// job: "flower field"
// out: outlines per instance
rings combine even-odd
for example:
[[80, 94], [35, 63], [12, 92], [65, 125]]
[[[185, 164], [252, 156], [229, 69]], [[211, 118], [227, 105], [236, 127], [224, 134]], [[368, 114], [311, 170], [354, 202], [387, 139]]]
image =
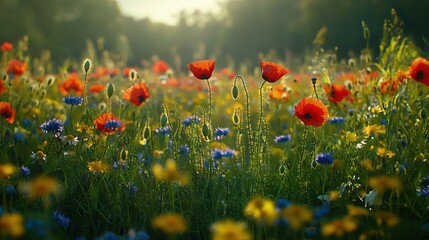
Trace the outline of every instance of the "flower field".
[[[129, 66], [106, 57], [85, 56], [83, 61], [71, 61], [56, 70], [48, 59], [31, 58], [27, 53], [28, 39], [1, 45], [0, 80], [0, 177], [1, 187], [0, 234], [3, 239], [204, 239], [224, 240], [267, 239], [403, 239], [414, 235], [417, 240], [429, 237], [428, 201], [429, 193], [429, 124], [429, 60], [408, 38], [387, 27], [376, 58], [367, 47], [359, 56], [343, 60], [337, 58], [335, 51], [317, 49], [298, 66], [288, 66], [281, 59], [265, 56], [255, 62], [256, 68], [219, 68], [214, 59], [200, 60], [176, 66], [159, 59], [142, 66]], [[187, 69], [182, 74], [173, 72], [175, 68]], [[368, 38], [368, 30], [364, 28], [364, 37]]]

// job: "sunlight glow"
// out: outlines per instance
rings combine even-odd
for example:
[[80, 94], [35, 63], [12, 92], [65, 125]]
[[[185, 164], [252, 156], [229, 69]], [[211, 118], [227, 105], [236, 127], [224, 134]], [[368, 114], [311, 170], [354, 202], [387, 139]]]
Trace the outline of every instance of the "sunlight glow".
[[148, 18], [152, 21], [165, 23], [169, 25], [173, 25], [176, 23], [179, 13], [183, 10], [187, 12], [192, 12], [198, 10], [204, 13], [210, 13], [208, 12], [216, 13], [220, 11], [220, 8], [217, 0], [155, 0], [157, 1], [149, 0], [117, 0], [119, 6], [123, 14], [133, 17], [137, 19]]

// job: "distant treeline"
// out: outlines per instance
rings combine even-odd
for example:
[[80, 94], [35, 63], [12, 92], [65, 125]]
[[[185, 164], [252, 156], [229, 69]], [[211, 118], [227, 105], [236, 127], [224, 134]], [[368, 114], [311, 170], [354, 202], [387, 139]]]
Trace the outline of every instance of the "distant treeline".
[[[122, 15], [115, 0], [1, 0], [0, 5], [0, 42], [8, 41], [14, 42], [28, 34], [30, 54], [34, 57], [39, 57], [44, 50], [50, 50], [53, 61], [58, 67], [66, 59], [80, 60], [91, 43], [97, 56], [101, 56], [104, 49], [108, 49], [117, 59], [129, 65], [140, 65], [143, 59], [150, 59], [155, 55], [175, 65], [203, 58], [216, 58], [221, 65], [231, 65], [235, 62], [257, 62], [259, 54], [275, 53], [279, 58], [288, 61], [287, 56], [299, 56], [315, 44], [330, 49], [338, 46], [338, 54], [343, 58], [353, 53], [358, 54], [366, 45], [362, 31], [362, 19], [366, 22], [370, 31], [370, 47], [377, 55], [378, 45], [382, 37], [384, 20], [390, 18], [392, 8], [396, 9], [398, 15], [403, 21], [405, 34], [424, 50], [428, 48], [429, 31], [427, 13], [429, 9], [429, 1], [417, 0], [252, 0], [232, 0], [222, 3], [222, 12], [218, 15], [206, 15], [198, 11], [191, 13], [181, 12], [178, 17], [178, 24], [174, 27], [152, 22], [148, 19], [138, 20]], [[313, 41], [317, 33], [325, 27], [325, 35], [316, 42]]]

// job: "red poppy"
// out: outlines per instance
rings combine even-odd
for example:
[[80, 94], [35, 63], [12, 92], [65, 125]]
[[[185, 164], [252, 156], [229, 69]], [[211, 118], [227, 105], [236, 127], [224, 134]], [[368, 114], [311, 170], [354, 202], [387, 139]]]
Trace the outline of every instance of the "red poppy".
[[96, 79], [110, 75], [109, 74], [109, 69], [108, 69], [105, 67], [98, 67], [94, 70], [93, 77]]
[[13, 45], [12, 44], [8, 42], [4, 42], [1, 46], [1, 50], [4, 51], [11, 51], [13, 49]]
[[94, 124], [96, 125], [97, 130], [99, 130], [102, 134], [106, 135], [107, 134], [113, 134], [117, 132], [121, 132], [125, 129], [125, 125], [115, 116], [111, 113], [102, 113], [98, 118], [94, 120]]
[[20, 61], [16, 59], [13, 59], [9, 61], [6, 68], [7, 73], [12, 73], [17, 76], [19, 76], [26, 72], [27, 70], [27, 64], [24, 62]]
[[94, 93], [98, 93], [102, 91], [105, 87], [107, 85], [103, 84], [93, 84], [95, 85], [91, 85], [89, 88], [89, 92], [90, 91]]
[[153, 68], [153, 72], [159, 74], [163, 74], [167, 72], [167, 71], [170, 67], [165, 61], [161, 60], [157, 60], [153, 65], [152, 70]]
[[134, 85], [127, 89], [123, 95], [123, 99], [128, 101], [132, 103], [132, 104], [136, 106], [140, 106], [145, 100], [149, 98], [149, 92], [148, 88], [145, 83], [141, 82], [142, 83], [135, 83]]
[[235, 78], [235, 72], [232, 70], [228, 68], [225, 68], [221, 69], [220, 73], [224, 76], [225, 76], [229, 79], [231, 79], [231, 80]]
[[332, 102], [340, 102], [350, 94], [350, 91], [343, 85], [334, 84], [330, 84], [330, 85], [324, 87], [324, 89], [329, 101]]
[[273, 62], [267, 62], [261, 61], [260, 64], [262, 75], [262, 77], [264, 80], [272, 83], [277, 81], [282, 77], [289, 72], [288, 70], [277, 64]]
[[187, 66], [189, 69], [197, 79], [204, 80], [208, 79], [211, 77], [215, 67], [216, 61], [214, 60], [202, 60], [200, 61], [196, 61], [189, 64]]
[[383, 94], [388, 94], [393, 95], [398, 88], [398, 82], [394, 80], [390, 79], [384, 79], [380, 84], [380, 92]]
[[0, 113], [1, 117], [2, 117], [10, 124], [12, 124], [14, 122], [15, 116], [15, 109], [9, 104], [11, 103], [5, 102], [0, 102]]
[[426, 85], [427, 86], [429, 86], [429, 61], [423, 58], [416, 58], [412, 63], [409, 69], [409, 73], [410, 77], [417, 81], [422, 83]]
[[272, 90], [268, 93], [269, 98], [273, 100], [278, 100], [282, 102], [287, 102], [289, 99], [289, 94], [285, 85], [282, 84], [274, 86]]
[[84, 88], [82, 81], [78, 78], [78, 74], [76, 73], [70, 73], [68, 77], [64, 82], [60, 83], [59, 88], [59, 92], [64, 96], [66, 96], [70, 94], [70, 90], [71, 92], [73, 90], [77, 96], [82, 96], [83, 94], [83, 86]]
[[326, 106], [319, 100], [315, 98], [309, 97], [304, 97], [295, 107], [295, 116], [299, 118], [306, 126], [313, 126], [318, 127], [324, 124], [328, 117], [328, 110]]
[[3, 80], [0, 79], [0, 96], [6, 89], [6, 87]]

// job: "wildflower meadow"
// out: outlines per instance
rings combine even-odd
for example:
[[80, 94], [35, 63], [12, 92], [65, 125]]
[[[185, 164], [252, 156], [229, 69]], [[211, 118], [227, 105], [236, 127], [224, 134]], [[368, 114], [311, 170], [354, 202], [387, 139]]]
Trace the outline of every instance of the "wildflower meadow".
[[[367, 47], [358, 56], [345, 59], [338, 58], [335, 49], [317, 48], [307, 54], [300, 65], [287, 65], [285, 61], [269, 54], [260, 56], [253, 64], [254, 68], [235, 66], [218, 66], [216, 59], [207, 58], [179, 64], [156, 59], [143, 66], [132, 66], [109, 59], [109, 55], [89, 56], [68, 61], [60, 68], [53, 68], [51, 62], [33, 58], [27, 52], [32, 40], [24, 37], [19, 42], [2, 42], [0, 68], [0, 179], [1, 185], [0, 234], [2, 239], [202, 239], [226, 240], [299, 239], [407, 239], [429, 239], [429, 152], [429, 59], [400, 29], [395, 20], [386, 20], [378, 57]], [[362, 40], [369, 41], [369, 30], [363, 21]], [[174, 71], [177, 67], [186, 69], [185, 74], [178, 74]]]

